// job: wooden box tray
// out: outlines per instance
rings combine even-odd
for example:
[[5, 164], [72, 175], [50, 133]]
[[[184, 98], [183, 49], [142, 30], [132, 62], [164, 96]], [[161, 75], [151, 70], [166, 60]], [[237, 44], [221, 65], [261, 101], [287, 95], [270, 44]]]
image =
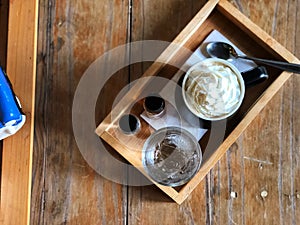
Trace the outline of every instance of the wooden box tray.
[[[225, 36], [246, 54], [262, 58], [266, 58], [286, 61], [290, 62], [299, 63], [299, 60], [272, 38], [235, 8], [235, 7], [225, 0], [210, 0], [206, 4], [174, 40], [177, 45], [170, 45], [149, 68], [142, 77], [153, 76], [168, 76], [169, 79], [179, 71], [170, 66], [175, 62], [184, 63], [190, 55], [184, 53], [180, 49], [185, 48], [194, 51], [213, 30], [217, 30]], [[183, 202], [193, 190], [247, 127], [291, 75], [291, 73], [281, 71], [266, 66], [269, 74], [269, 79], [265, 82], [259, 85], [247, 89], [244, 101], [239, 111], [231, 119], [227, 120], [224, 133], [220, 135], [213, 131], [219, 129], [210, 129], [200, 141], [203, 155], [203, 159], [200, 170], [189, 182], [182, 186], [175, 188], [161, 185], [154, 182], [157, 186], [179, 204]], [[153, 130], [148, 124], [141, 119], [142, 126], [142, 131], [135, 136], [128, 136], [119, 131], [117, 122], [119, 117], [129, 110], [139, 116], [143, 110], [141, 102], [136, 100], [149, 83], [146, 81], [141, 81], [133, 87], [122, 99], [96, 129], [96, 133], [134, 166], [147, 176], [142, 166], [141, 155], [141, 150], [144, 143]]]

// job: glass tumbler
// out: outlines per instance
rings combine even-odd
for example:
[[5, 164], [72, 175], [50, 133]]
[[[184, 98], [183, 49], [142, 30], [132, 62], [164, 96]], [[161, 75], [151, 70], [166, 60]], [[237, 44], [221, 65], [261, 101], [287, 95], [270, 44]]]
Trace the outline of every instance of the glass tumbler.
[[189, 181], [199, 170], [202, 159], [202, 154], [200, 146], [194, 136], [186, 130], [178, 127], [166, 127], [156, 131], [152, 134], [149, 137], [144, 144], [142, 154], [142, 160], [143, 166], [147, 174], [157, 183], [168, 186], [179, 186]]

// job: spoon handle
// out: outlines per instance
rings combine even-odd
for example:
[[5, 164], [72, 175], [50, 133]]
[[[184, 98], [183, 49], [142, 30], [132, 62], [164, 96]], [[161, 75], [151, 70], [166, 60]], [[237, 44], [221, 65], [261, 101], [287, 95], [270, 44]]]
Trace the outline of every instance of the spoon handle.
[[244, 56], [238, 56], [236, 57], [241, 58], [255, 61], [256, 62], [271, 66], [281, 69], [285, 71], [296, 73], [299, 73], [300, 75], [300, 64], [297, 64], [285, 62], [270, 60], [262, 59], [254, 57]]

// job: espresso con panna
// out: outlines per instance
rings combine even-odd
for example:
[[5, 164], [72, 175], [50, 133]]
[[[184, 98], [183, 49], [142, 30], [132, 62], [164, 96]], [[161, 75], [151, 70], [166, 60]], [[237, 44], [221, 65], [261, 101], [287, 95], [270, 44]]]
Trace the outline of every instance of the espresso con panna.
[[239, 107], [244, 96], [244, 84], [241, 77], [238, 73], [229, 66], [218, 60], [208, 60], [195, 66], [190, 70], [184, 85], [185, 97], [188, 104], [199, 117], [204, 118], [212, 119], [225, 118], [234, 112]]

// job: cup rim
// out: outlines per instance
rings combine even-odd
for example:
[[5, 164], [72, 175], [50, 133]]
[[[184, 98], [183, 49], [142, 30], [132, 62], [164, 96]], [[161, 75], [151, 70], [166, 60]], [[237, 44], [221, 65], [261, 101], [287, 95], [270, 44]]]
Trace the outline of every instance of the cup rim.
[[[240, 107], [243, 101], [245, 94], [245, 84], [242, 76], [240, 71], [231, 63], [223, 59], [215, 58], [208, 58], [203, 60], [196, 63], [188, 69], [184, 77], [182, 84], [182, 95], [184, 102], [186, 106], [193, 114], [201, 119], [203, 119], [209, 121], [217, 121], [222, 120], [228, 118], [234, 114]], [[186, 98], [186, 94], [185, 87], [186, 81], [190, 74], [192, 70], [200, 65], [210, 62], [216, 62], [221, 63], [229, 67], [237, 76], [238, 77], [241, 88], [241, 96], [238, 103], [235, 108], [234, 110], [233, 110], [229, 113], [223, 116], [219, 117], [207, 117], [203, 115], [198, 113], [194, 108], [194, 107], [190, 105]]]

